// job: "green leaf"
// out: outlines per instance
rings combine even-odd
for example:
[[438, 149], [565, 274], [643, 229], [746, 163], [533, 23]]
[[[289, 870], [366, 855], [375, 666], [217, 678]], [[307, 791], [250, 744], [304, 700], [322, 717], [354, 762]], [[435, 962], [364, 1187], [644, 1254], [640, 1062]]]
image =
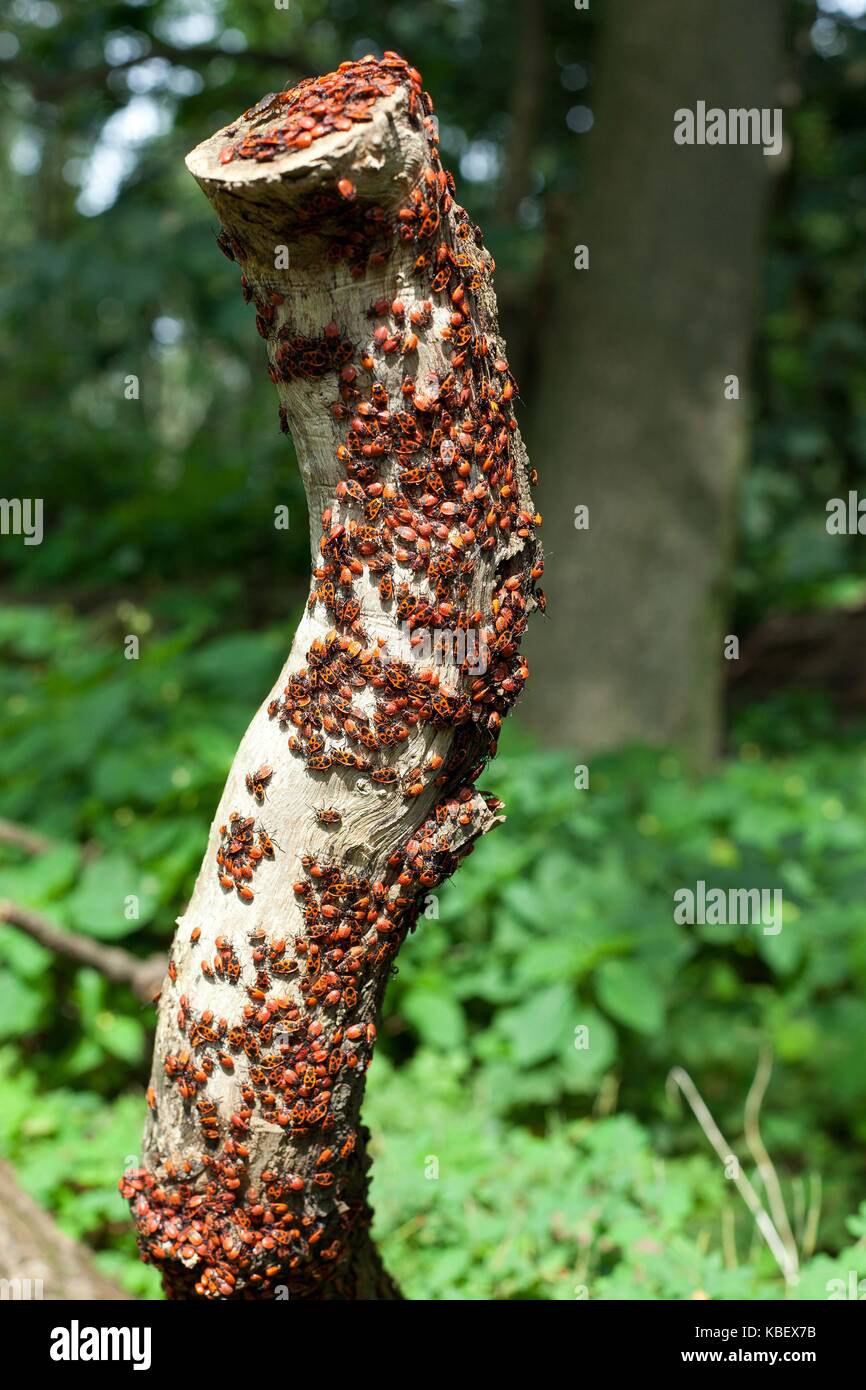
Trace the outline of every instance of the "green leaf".
[[96, 1016], [94, 1034], [96, 1039], [106, 1051], [133, 1066], [141, 1060], [144, 1038], [144, 1029], [140, 1021], [117, 1013], [105, 1012]]
[[582, 1006], [576, 1010], [568, 1068], [569, 1080], [577, 1089], [593, 1085], [614, 1060], [617, 1053], [617, 1032], [603, 1014], [591, 1007]]
[[42, 1005], [42, 1000], [38, 991], [6, 970], [0, 970], [0, 1039], [19, 1037], [33, 1031], [39, 1022]]
[[663, 1026], [665, 1011], [662, 993], [648, 973], [635, 964], [624, 961], [608, 961], [601, 966], [594, 976], [597, 997], [601, 1005], [611, 1017], [639, 1032], [650, 1034], [658, 1033]]
[[[79, 930], [103, 940], [119, 939], [135, 932], [152, 917], [155, 907], [154, 894], [144, 885], [139, 871], [128, 858], [119, 854], [107, 854], [87, 865], [76, 889], [69, 899], [67, 905], [70, 923]], [[128, 899], [133, 895], [138, 898], [138, 918], [129, 918], [125, 915]]]
[[514, 1060], [522, 1066], [530, 1066], [542, 1060], [558, 1055], [562, 1056], [569, 1045], [576, 1018], [576, 1008], [573, 992], [567, 984], [561, 982], [544, 989], [530, 993], [526, 1001], [515, 1007], [501, 1012], [497, 1020], [497, 1030], [508, 1035]]
[[428, 987], [418, 986], [410, 989], [402, 1001], [401, 1012], [414, 1027], [422, 1041], [443, 1051], [457, 1047], [464, 1041], [465, 1031], [463, 1013], [456, 1003], [445, 993]]

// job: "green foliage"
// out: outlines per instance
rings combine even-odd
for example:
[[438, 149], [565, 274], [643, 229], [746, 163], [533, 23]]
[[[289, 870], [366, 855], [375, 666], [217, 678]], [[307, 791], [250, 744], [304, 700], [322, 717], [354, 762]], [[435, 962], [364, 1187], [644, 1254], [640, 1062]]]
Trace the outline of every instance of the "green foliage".
[[[689, 1070], [739, 1159], [751, 1162], [741, 1134], [743, 1106], [762, 1043], [772, 1044], [777, 1066], [764, 1108], [763, 1130], [793, 1212], [812, 1173], [824, 1180], [816, 1280], [852, 1268], [850, 1216], [864, 1199], [860, 1158], [866, 1108], [866, 919], [866, 745], [855, 734], [794, 746], [794, 724], [769, 710], [749, 712], [735, 753], [704, 781], [691, 780], [672, 755], [636, 749], [593, 762], [588, 790], [576, 790], [570, 759], [541, 751], [510, 727], [483, 783], [506, 801], [507, 818], [427, 906], [389, 988], [367, 1115], [378, 1147], [374, 1196], [384, 1253], [411, 1294], [436, 1297], [509, 1298], [622, 1297], [771, 1297], [780, 1294], [779, 1274], [689, 1112], [668, 1097], [665, 1079], [675, 1064]], [[276, 631], [239, 636], [206, 625], [201, 594], [184, 601], [180, 590], [168, 608], [155, 603], [139, 661], [126, 661], [116, 609], [85, 621], [62, 608], [0, 608], [0, 736], [9, 752], [0, 815], [33, 824], [33, 804], [53, 847], [38, 858], [0, 849], [0, 891], [60, 925], [146, 954], [166, 947], [199, 865], [207, 823], [240, 734], [278, 667], [284, 637]], [[0, 1142], [27, 1186], [133, 1290], [153, 1294], [156, 1285], [137, 1264], [115, 1180], [137, 1150], [151, 1043], [152, 1012], [93, 972], [59, 960], [12, 928], [0, 928], [0, 1032], [6, 1045], [0, 1077]], [[777, 937], [748, 926], [684, 926], [674, 922], [674, 892], [703, 878], [709, 886], [782, 887], [785, 925]], [[439, 1179], [424, 1177], [428, 1155], [439, 1160]], [[125, 915], [129, 894], [138, 896], [139, 916]], [[737, 1264], [721, 1237], [730, 1223]]]
[[[545, 338], [558, 229], [571, 225], [585, 142], [566, 123], [571, 106], [592, 103], [597, 19], [548, 2], [520, 10], [543, 20], [543, 92], [516, 217], [505, 215], [499, 198], [514, 142], [512, 103], [529, 45], [501, 5], [430, 0], [294, 0], [288, 10], [243, 1], [15, 5], [2, 25], [4, 187], [0, 397], [4, 452], [44, 504], [49, 545], [2, 544], [0, 563], [16, 601], [0, 611], [1, 816], [38, 828], [54, 842], [38, 859], [0, 847], [0, 892], [60, 925], [146, 955], [166, 948], [199, 866], [207, 825], [239, 737], [278, 669], [306, 589], [307, 522], [291, 446], [280, 436], [262, 349], [237, 290], [237, 271], [207, 246], [214, 218], [183, 167], [183, 153], [266, 91], [370, 49], [396, 47], [420, 64], [438, 105], [443, 149], [495, 254], [504, 325], [528, 402]], [[793, 1212], [813, 1172], [824, 1181], [818, 1246], [798, 1293], [825, 1298], [828, 1280], [862, 1269], [866, 1076], [866, 801], [863, 741], [794, 690], [773, 708], [744, 710], [730, 759], [697, 783], [668, 755], [631, 750], [592, 765], [590, 790], [575, 791], [569, 759], [541, 753], [510, 728], [485, 783], [505, 799], [509, 816], [437, 898], [401, 954], [372, 1077], [367, 1118], [375, 1131], [377, 1228], [387, 1259], [411, 1295], [474, 1298], [717, 1297], [777, 1297], [780, 1277], [691, 1116], [666, 1095], [669, 1068], [687, 1067], [743, 1162], [742, 1110], [761, 1044], [772, 1043], [777, 1063], [762, 1124]], [[863, 546], [824, 531], [824, 502], [864, 482], [863, 256], [866, 26], [816, 18], [812, 0], [787, 4], [786, 165], [774, 184], [763, 311], [752, 376], [755, 455], [744, 481], [736, 581], [738, 633], [776, 606], [863, 603]], [[0, 1142], [28, 1188], [134, 1292], [155, 1297], [156, 1277], [138, 1263], [115, 1179], [138, 1148], [153, 1017], [130, 995], [0, 926]], [[696, 884], [784, 889], [784, 930], [676, 925], [672, 894]], [[137, 102], [160, 124], [136, 145], [109, 124]], [[99, 207], [88, 203], [113, 160], [111, 130], [124, 170]], [[141, 660], [122, 660], [123, 637], [141, 635]], [[272, 527], [275, 506], [289, 507], [290, 530]], [[138, 400], [123, 394], [130, 373], [141, 382]], [[439, 1160], [439, 1179], [424, 1177], [428, 1154]]]
[[863, 80], [866, 26], [826, 14], [813, 26], [817, 10], [812, 0], [796, 0], [787, 11], [789, 53], [796, 54], [797, 98], [785, 108], [787, 169], [774, 185], [764, 283], [765, 301], [755, 359], [754, 446], [742, 493], [740, 549], [737, 577], [740, 631], [773, 608], [862, 603], [866, 593], [863, 548], [857, 537], [829, 536], [826, 530], [826, 501], [866, 486], [866, 439], [861, 408], [866, 392], [864, 297], [859, 255], [866, 218], [866, 183], [862, 176], [866, 131], [866, 87]]
[[[484, 156], [467, 167], [476, 192], [475, 213], [490, 222], [508, 129], [508, 76], [517, 63], [511, 28], [495, 7], [430, 0], [406, 8], [381, 0], [294, 0], [286, 8], [240, 0], [203, 5], [165, 1], [82, 5], [60, 0], [50, 8], [21, 5], [3, 21], [0, 62], [6, 96], [0, 111], [0, 144], [13, 155], [5, 161], [2, 257], [7, 260], [0, 299], [0, 351], [8, 365], [0, 379], [5, 454], [26, 466], [30, 494], [44, 498], [52, 544], [28, 549], [3, 547], [0, 564], [20, 587], [61, 586], [85, 602], [123, 586], [246, 574], [233, 618], [285, 614], [284, 594], [271, 577], [306, 572], [308, 542], [303, 496], [291, 445], [280, 435], [264, 349], [240, 296], [238, 268], [225, 262], [215, 243], [216, 219], [183, 165], [186, 152], [265, 93], [374, 49], [396, 48], [423, 65], [424, 78], [437, 95], [444, 156], [455, 168], [475, 148]], [[539, 129], [547, 180], [573, 185], [572, 136], [563, 119], [573, 99], [557, 82], [558, 66], [551, 54], [549, 92]], [[502, 272], [525, 277], [542, 257], [539, 187], [526, 190], [538, 226], [528, 235], [500, 226]], [[594, 29], [592, 18], [576, 40], [569, 12], [551, 7], [549, 41], [562, 40], [560, 64], [579, 59]], [[144, 138], [115, 124], [133, 109], [152, 133]], [[290, 508], [290, 531], [275, 531], [271, 521], [277, 504]], [[138, 398], [126, 398], [128, 376], [139, 378]], [[477, 77], [499, 71], [495, 90]]]
[[[550, 267], [570, 260], [555, 244], [581, 185], [585, 139], [568, 126], [573, 107], [594, 108], [599, 17], [547, 0], [527, 8], [542, 47], [542, 98], [530, 123], [531, 152], [515, 216], [504, 216], [500, 197], [514, 146], [514, 99], [532, 43], [497, 4], [421, 0], [409, 7], [371, 0], [294, 0], [286, 10], [239, 0], [204, 6], [170, 0], [82, 6], [59, 0], [51, 6], [17, 6], [4, 22], [0, 66], [5, 82], [0, 142], [11, 153], [5, 164], [2, 256], [8, 259], [0, 301], [0, 399], [6, 454], [26, 465], [31, 495], [45, 497], [53, 543], [29, 550], [5, 547], [0, 562], [20, 588], [61, 585], [83, 602], [129, 586], [244, 572], [248, 581], [234, 598], [239, 618], [285, 611], [268, 577], [304, 570], [305, 514], [291, 446], [280, 436], [261, 344], [236, 290], [237, 274], [217, 252], [202, 254], [216, 225], [182, 158], [197, 141], [248, 107], [251, 97], [365, 51], [395, 47], [419, 64], [437, 102], [445, 163], [457, 170], [496, 257], [504, 324], [528, 403], [545, 340]], [[816, 27], [815, 0], [787, 0], [784, 174], [774, 179], [762, 315], [749, 395], [754, 413], [754, 457], [743, 481], [737, 584], [739, 632], [777, 605], [863, 602], [866, 573], [858, 539], [827, 536], [825, 501], [864, 484], [864, 295], [859, 257], [866, 212], [862, 169], [866, 123], [866, 26], [825, 15]], [[135, 105], [152, 133], [125, 139], [113, 124]], [[290, 507], [289, 533], [268, 525], [277, 504]], [[139, 399], [126, 400], [123, 384], [131, 373], [141, 381]]]
[[[866, 920], [862, 905], [866, 852], [866, 748], [857, 737], [785, 757], [750, 740], [708, 780], [692, 783], [672, 756], [635, 751], [594, 763], [589, 791], [575, 791], [563, 757], [543, 754], [512, 736], [489, 773], [491, 788], [507, 802], [508, 822], [479, 846], [469, 865], [442, 892], [438, 922], [423, 920], [387, 997], [395, 1057], [413, 1050], [401, 1027], [444, 1055], [460, 1045], [471, 1061], [478, 1103], [508, 1122], [541, 1125], [551, 1105], [562, 1114], [580, 1114], [611, 1073], [621, 1079], [620, 1102], [651, 1125], [662, 1153], [694, 1143], [665, 1100], [665, 1076], [672, 1065], [686, 1066], [710, 1100], [721, 1129], [735, 1143], [761, 1040], [770, 1041], [778, 1061], [764, 1127], [770, 1150], [791, 1175], [833, 1168], [833, 1185], [826, 1191], [824, 1232], [841, 1241], [845, 1216], [862, 1198], [859, 1157], [866, 1092], [866, 1068], [860, 1062], [866, 1043]], [[780, 888], [784, 901], [783, 930], [774, 936], [755, 926], [676, 925], [673, 893], [700, 880], [713, 887]], [[460, 1001], [463, 1018], [437, 1014], [437, 998]], [[589, 1045], [581, 1049], [576, 1028], [586, 1029]], [[426, 1005], [419, 1018], [416, 999], [420, 989]]]
[[[410, 1063], [396, 1071], [377, 1062], [371, 1075], [367, 1114], [376, 1134], [373, 1190], [377, 1234], [390, 1267], [409, 1297], [420, 1299], [763, 1299], [783, 1296], [778, 1274], [737, 1198], [706, 1153], [664, 1159], [654, 1149], [646, 1129], [631, 1114], [565, 1122], [554, 1114], [542, 1130], [506, 1125], [480, 1108], [465, 1106], [465, 1092], [471, 1083], [466, 1055], [442, 1057], [422, 1049]], [[805, 1264], [796, 1297], [826, 1298], [829, 1279], [863, 1278], [866, 1253], [847, 1244], [834, 1259], [823, 1255]], [[720, 1230], [727, 1221], [732, 1231], [724, 1258]], [[851, 1235], [862, 1234], [863, 1215], [851, 1221]], [[419, 1113], [417, 1096], [426, 1098]]]
[[107, 1275], [121, 1280], [130, 1293], [140, 1297], [159, 1297], [159, 1280], [156, 1272], [140, 1263], [128, 1219], [128, 1207], [117, 1192], [116, 1169], [136, 1165], [142, 1125], [141, 1094], [134, 1090], [107, 1101], [104, 1096], [74, 1086], [75, 1073], [60, 1066], [54, 1086], [44, 1088], [9, 1046], [0, 1052], [0, 1143], [3, 1153], [14, 1162], [18, 1178], [28, 1192], [43, 1206], [53, 1212], [60, 1225], [75, 1238], [91, 1242], [98, 1253], [97, 1262]]

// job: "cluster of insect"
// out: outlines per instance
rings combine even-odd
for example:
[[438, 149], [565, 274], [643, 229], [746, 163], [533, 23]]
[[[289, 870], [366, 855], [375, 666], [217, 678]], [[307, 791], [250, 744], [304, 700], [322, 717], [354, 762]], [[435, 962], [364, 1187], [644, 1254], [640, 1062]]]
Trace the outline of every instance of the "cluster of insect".
[[[401, 785], [405, 797], [418, 796], [431, 781], [440, 787], [446, 782], [442, 756], [433, 752], [422, 764], [412, 766], [402, 773], [381, 761], [387, 750], [397, 748], [409, 739], [410, 731], [422, 721], [441, 728], [470, 723], [472, 706], [467, 695], [450, 696], [442, 691], [437, 670], [418, 669], [388, 657], [377, 647], [364, 647], [357, 637], [333, 630], [322, 639], [314, 639], [307, 654], [307, 666], [292, 675], [282, 694], [269, 704], [268, 715], [295, 729], [287, 743], [292, 752], [302, 754], [310, 771], [322, 773], [336, 767], [354, 774], [366, 774], [374, 784], [385, 787]], [[449, 761], [449, 775], [453, 775], [469, 754], [472, 742], [460, 736], [455, 742]], [[364, 691], [374, 697], [371, 713], [357, 702]]]
[[[403, 206], [388, 217], [380, 207], [362, 207], [349, 180], [312, 199], [306, 217], [320, 219], [355, 276], [370, 263], [370, 227], [382, 239], [384, 259], [403, 243], [420, 289], [408, 310], [399, 297], [378, 299], [369, 306], [370, 339], [356, 347], [333, 321], [312, 338], [277, 323], [281, 293], [241, 281], [269, 347], [269, 375], [286, 390], [305, 380], [336, 381], [332, 416], [339, 426], [337, 457], [346, 471], [325, 511], [309, 606], [330, 624], [266, 710], [310, 773], [360, 777], [409, 799], [429, 793], [424, 822], [388, 860], [383, 879], [371, 881], [344, 863], [306, 855], [294, 890], [303, 928], [280, 936], [253, 926], [239, 960], [236, 944], [221, 935], [207, 950], [197, 927], [190, 942], [206, 978], [245, 995], [235, 1018], [195, 1011], [181, 994], [176, 1022], [186, 1044], [163, 1059], [164, 1090], [174, 1090], [199, 1124], [201, 1158], [126, 1173], [120, 1187], [131, 1202], [144, 1258], [161, 1264], [168, 1294], [190, 1289], [203, 1298], [258, 1297], [279, 1282], [304, 1291], [327, 1280], [339, 1289], [344, 1252], [370, 1216], [362, 1175], [365, 1161], [352, 1106], [334, 1105], [334, 1090], [367, 1070], [375, 1036], [373, 1017], [396, 952], [418, 916], [428, 891], [449, 876], [472, 846], [473, 829], [500, 806], [474, 787], [529, 672], [519, 647], [531, 609], [543, 604], [536, 516], [515, 460], [514, 378], [485, 333], [484, 293], [494, 267], [440, 163], [431, 103], [416, 71], [390, 52], [381, 60], [366, 58], [265, 100], [246, 115], [244, 136], [222, 150], [221, 160], [269, 160], [372, 117], [377, 103], [402, 87], [410, 115], [428, 134], [429, 164]], [[480, 675], [457, 661], [448, 674], [389, 654], [386, 638], [368, 636], [362, 614], [371, 598], [416, 641], [428, 630], [476, 631], [490, 658]], [[255, 816], [235, 811], [221, 828], [216, 867], [221, 887], [250, 904], [255, 876], [279, 848]], [[292, 1136], [293, 1172], [252, 1170], [250, 1130], [255, 1118]], [[427, 336], [436, 335], [448, 360], [447, 371], [421, 376], [411, 365]], [[238, 1104], [229, 1115], [207, 1094], [212, 1077], [237, 1072]], [[449, 732], [440, 751], [402, 757], [418, 727]], [[264, 765], [246, 775], [246, 791], [260, 808], [268, 798], [276, 770]], [[220, 236], [222, 250], [243, 265], [245, 250], [236, 229]], [[341, 811], [325, 804], [312, 812], [319, 827], [337, 829]], [[328, 223], [342, 204], [339, 235]]]
[[[421, 102], [432, 112], [432, 102], [421, 90], [421, 75], [394, 52], [387, 52], [381, 61], [371, 57], [342, 63], [335, 72], [319, 77], [304, 79], [292, 88], [265, 96], [244, 114], [245, 134], [239, 141], [225, 145], [220, 152], [220, 160], [224, 165], [235, 158], [269, 161], [281, 154], [309, 148], [318, 138], [333, 133], [350, 131], [355, 123], [371, 121], [376, 104], [409, 80], [409, 113], [413, 116]], [[237, 127], [229, 127], [224, 134], [231, 137]], [[353, 191], [343, 190], [346, 197], [353, 197]]]
[[[251, 902], [255, 896], [250, 884], [255, 871], [264, 860], [274, 858], [275, 844], [264, 827], [256, 828], [255, 816], [245, 817], [238, 812], [232, 812], [228, 824], [220, 826], [220, 843], [216, 853], [216, 862], [220, 887], [229, 892], [235, 890], [242, 901]], [[254, 783], [253, 794], [263, 793], [263, 783]]]
[[[381, 61], [372, 59], [343, 63], [335, 73], [304, 81], [288, 90], [268, 95], [243, 115], [244, 134], [236, 140], [237, 125], [223, 132], [228, 141], [219, 151], [219, 161], [225, 165], [237, 160], [267, 163], [281, 156], [305, 150], [324, 136], [351, 131], [356, 124], [372, 121], [376, 104], [399, 89], [408, 89], [408, 109], [413, 117], [422, 110], [429, 116], [433, 109], [429, 96], [423, 92], [420, 74], [396, 54], [386, 53]], [[299, 213], [299, 223], [319, 229], [326, 223], [330, 230], [328, 255], [331, 263], [346, 262], [353, 278], [362, 278], [368, 269], [383, 266], [388, 259], [391, 228], [382, 207], [356, 202], [356, 187], [344, 176], [336, 181], [333, 190], [316, 193]], [[259, 312], [258, 328], [264, 337], [273, 318], [274, 305], [283, 301], [279, 295], [264, 302], [264, 313]], [[224, 235], [219, 242], [230, 258], [235, 259], [231, 238]], [[249, 287], [243, 282], [244, 295], [250, 295]]]
[[[497, 800], [466, 788], [441, 802], [412, 838], [388, 859], [389, 884], [352, 874], [339, 864], [302, 858], [303, 877], [293, 885], [305, 927], [293, 937], [275, 937], [256, 927], [247, 934], [255, 982], [245, 985], [232, 941], [218, 935], [213, 958], [202, 955], [203, 973], [241, 988], [246, 998], [234, 1023], [208, 1009], [197, 1015], [181, 994], [175, 1022], [187, 1045], [163, 1058], [166, 1084], [194, 1107], [204, 1147], [200, 1162], [165, 1163], [163, 1179], [143, 1169], [127, 1171], [119, 1188], [131, 1204], [144, 1257], [161, 1265], [168, 1295], [186, 1288], [184, 1270], [195, 1270], [194, 1292], [202, 1298], [234, 1298], [240, 1289], [263, 1294], [279, 1282], [304, 1289], [340, 1274], [338, 1259], [355, 1225], [371, 1218], [352, 1169], [360, 1160], [357, 1129], [345, 1123], [339, 1129], [332, 1105], [334, 1088], [347, 1076], [366, 1072], [377, 1032], [372, 1022], [350, 1022], [363, 991], [375, 991], [420, 911], [419, 889], [429, 890], [451, 875], [472, 844], [451, 845], [456, 828], [472, 825], [479, 799], [489, 812], [500, 809]], [[254, 1114], [292, 1135], [295, 1152], [304, 1152], [296, 1172], [262, 1171], [257, 1185], [248, 1181], [249, 1130]], [[216, 1068], [233, 1075], [238, 1061], [245, 1062], [238, 1107], [225, 1120], [205, 1092]], [[315, 1195], [334, 1187], [341, 1200], [324, 1204]], [[201, 946], [201, 930], [195, 928], [189, 944]], [[156, 1092], [150, 1087], [147, 1102], [156, 1108]]]

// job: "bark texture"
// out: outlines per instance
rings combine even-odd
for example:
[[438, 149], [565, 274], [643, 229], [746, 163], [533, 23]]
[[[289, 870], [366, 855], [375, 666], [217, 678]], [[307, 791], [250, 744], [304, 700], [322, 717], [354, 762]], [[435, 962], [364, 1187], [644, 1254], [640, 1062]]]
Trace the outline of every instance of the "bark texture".
[[[674, 111], [705, 101], [710, 108], [774, 107], [781, 40], [780, 0], [708, 0], [699, 6], [682, 0], [608, 1], [593, 103], [595, 125], [587, 137], [585, 191], [570, 221], [569, 245], [561, 247], [559, 281], [540, 363], [532, 432], [533, 452], [545, 461], [539, 501], [546, 516], [550, 582], [561, 597], [542, 641], [537, 630], [527, 649], [536, 675], [523, 712], [544, 736], [584, 752], [634, 740], [678, 743], [702, 763], [717, 749], [722, 679], [722, 639], [732, 547], [736, 483], [747, 438], [748, 363], [766, 196], [773, 160], [755, 146], [682, 146], [674, 143]], [[590, 269], [573, 270], [573, 245], [589, 246]], [[725, 377], [740, 378], [741, 399], [725, 399]], [[574, 508], [589, 507], [589, 529], [575, 530]]]
[[180, 1298], [399, 1298], [369, 1238], [366, 1133], [358, 1118], [378, 1011], [396, 951], [435, 887], [498, 819], [499, 803], [474, 786], [527, 672], [518, 649], [541, 570], [525, 455], [512, 410], [514, 387], [497, 329], [491, 260], [439, 163], [433, 108], [416, 71], [389, 53], [268, 98], [192, 152], [187, 164], [221, 219], [221, 248], [239, 264], [279, 396], [280, 425], [293, 436], [308, 498], [314, 568], [310, 600], [285, 666], [243, 738], [213, 822], [203, 866], [176, 936], [160, 1008], [142, 1168], [123, 1175], [145, 1259], [162, 1264], [168, 1295]]

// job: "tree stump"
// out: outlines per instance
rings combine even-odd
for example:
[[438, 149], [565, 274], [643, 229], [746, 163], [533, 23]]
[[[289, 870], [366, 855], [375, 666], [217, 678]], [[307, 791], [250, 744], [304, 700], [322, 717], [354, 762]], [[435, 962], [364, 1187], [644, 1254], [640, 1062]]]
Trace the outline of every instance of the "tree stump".
[[432, 891], [500, 818], [500, 803], [475, 785], [528, 673], [519, 647], [542, 568], [526, 459], [513, 411], [515, 388], [497, 329], [492, 260], [440, 163], [433, 110], [418, 73], [394, 53], [344, 64], [335, 72], [266, 98], [193, 151], [186, 162], [220, 219], [219, 246], [240, 267], [279, 397], [279, 425], [293, 436], [307, 494], [314, 568], [309, 601], [284, 668], [243, 738], [219, 804], [192, 899], [179, 924], [161, 997], [142, 1168], [123, 1175], [144, 1259], [158, 1263], [170, 1298], [399, 1298], [371, 1241], [366, 1134], [359, 1117], [379, 1006], [398, 949]]

